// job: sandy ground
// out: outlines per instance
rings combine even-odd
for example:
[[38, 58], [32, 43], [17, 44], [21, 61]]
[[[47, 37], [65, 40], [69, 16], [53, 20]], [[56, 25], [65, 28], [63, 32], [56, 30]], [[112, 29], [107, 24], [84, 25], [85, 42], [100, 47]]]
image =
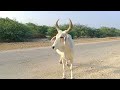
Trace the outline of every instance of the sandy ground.
[[[20, 49], [28, 48], [39, 47], [46, 47], [51, 46], [50, 40], [42, 39], [35, 39], [31, 42], [21, 42], [7, 43], [0, 43], [0, 51], [1, 51], [5, 50], [3, 51], [7, 50]], [[74, 39], [75, 44], [80, 43], [85, 43], [98, 42], [109, 41], [116, 40], [120, 40], [120, 37], [108, 37], [106, 38], [84, 38]]]
[[[49, 47], [38, 47], [40, 48], [23, 49], [4, 51], [0, 51], [0, 78], [5, 79], [48, 79], [61, 79], [62, 75], [62, 65], [58, 63], [59, 57], [57, 53]], [[117, 41], [113, 41], [94, 43], [85, 43], [87, 44], [81, 43], [76, 45], [75, 48], [75, 57], [74, 61], [73, 72], [75, 79], [112, 79], [117, 78], [115, 79], [120, 79], [120, 40], [115, 40]], [[67, 67], [66, 73], [68, 80], [70, 77], [70, 73], [68, 68]]]

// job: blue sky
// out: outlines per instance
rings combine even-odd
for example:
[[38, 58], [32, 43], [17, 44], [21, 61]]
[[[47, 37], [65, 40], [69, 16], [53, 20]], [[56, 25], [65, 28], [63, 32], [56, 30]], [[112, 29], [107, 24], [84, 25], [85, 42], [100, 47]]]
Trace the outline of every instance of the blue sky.
[[70, 21], [67, 20], [70, 18], [72, 20], [73, 24], [79, 24], [86, 25], [92, 27], [98, 28], [102, 26], [112, 27], [119, 28], [120, 30], [120, 11], [0, 11], [0, 17], [9, 17], [11, 19], [15, 19], [20, 22], [25, 23], [30, 22], [40, 25], [44, 25], [53, 26], [58, 18], [59, 20], [60, 18], [59, 24], [66, 24]]

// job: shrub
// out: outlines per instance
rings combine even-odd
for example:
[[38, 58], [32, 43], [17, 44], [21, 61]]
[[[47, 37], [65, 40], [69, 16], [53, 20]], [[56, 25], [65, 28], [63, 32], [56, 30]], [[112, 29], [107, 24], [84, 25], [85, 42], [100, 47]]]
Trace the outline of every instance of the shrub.
[[16, 41], [17, 42], [21, 41], [25, 41], [26, 39], [30, 38], [31, 34], [31, 33], [28, 27], [23, 24], [17, 22], [17, 21], [9, 19], [10, 18], [0, 18], [0, 40], [3, 41], [11, 42]]

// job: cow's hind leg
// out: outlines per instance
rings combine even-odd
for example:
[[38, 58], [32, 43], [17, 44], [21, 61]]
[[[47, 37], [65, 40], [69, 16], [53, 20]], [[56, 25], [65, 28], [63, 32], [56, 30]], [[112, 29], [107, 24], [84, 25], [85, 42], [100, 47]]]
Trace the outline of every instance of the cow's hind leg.
[[70, 67], [71, 79], [73, 79], [73, 63], [74, 62], [70, 61]]
[[65, 79], [65, 61], [66, 60], [62, 59], [63, 69], [63, 77], [61, 78]]
[[70, 66], [70, 64], [68, 60], [66, 60], [66, 64], [69, 68]]

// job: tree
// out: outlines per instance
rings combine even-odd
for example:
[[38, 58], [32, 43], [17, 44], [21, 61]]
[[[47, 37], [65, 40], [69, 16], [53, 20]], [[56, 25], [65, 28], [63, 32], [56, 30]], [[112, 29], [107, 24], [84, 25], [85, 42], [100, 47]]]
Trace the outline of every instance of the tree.
[[53, 27], [49, 27], [47, 33], [48, 39], [50, 39], [57, 34], [57, 30]]
[[48, 26], [42, 25], [44, 26], [37, 26], [39, 27], [38, 32], [39, 37], [42, 38], [46, 38], [46, 35], [48, 30]]
[[31, 33], [28, 27], [27, 27], [23, 24], [19, 23], [16, 21], [12, 20], [8, 18], [0, 18], [0, 40], [3, 41], [11, 42], [16, 41], [24, 41], [30, 37], [31, 35]]

